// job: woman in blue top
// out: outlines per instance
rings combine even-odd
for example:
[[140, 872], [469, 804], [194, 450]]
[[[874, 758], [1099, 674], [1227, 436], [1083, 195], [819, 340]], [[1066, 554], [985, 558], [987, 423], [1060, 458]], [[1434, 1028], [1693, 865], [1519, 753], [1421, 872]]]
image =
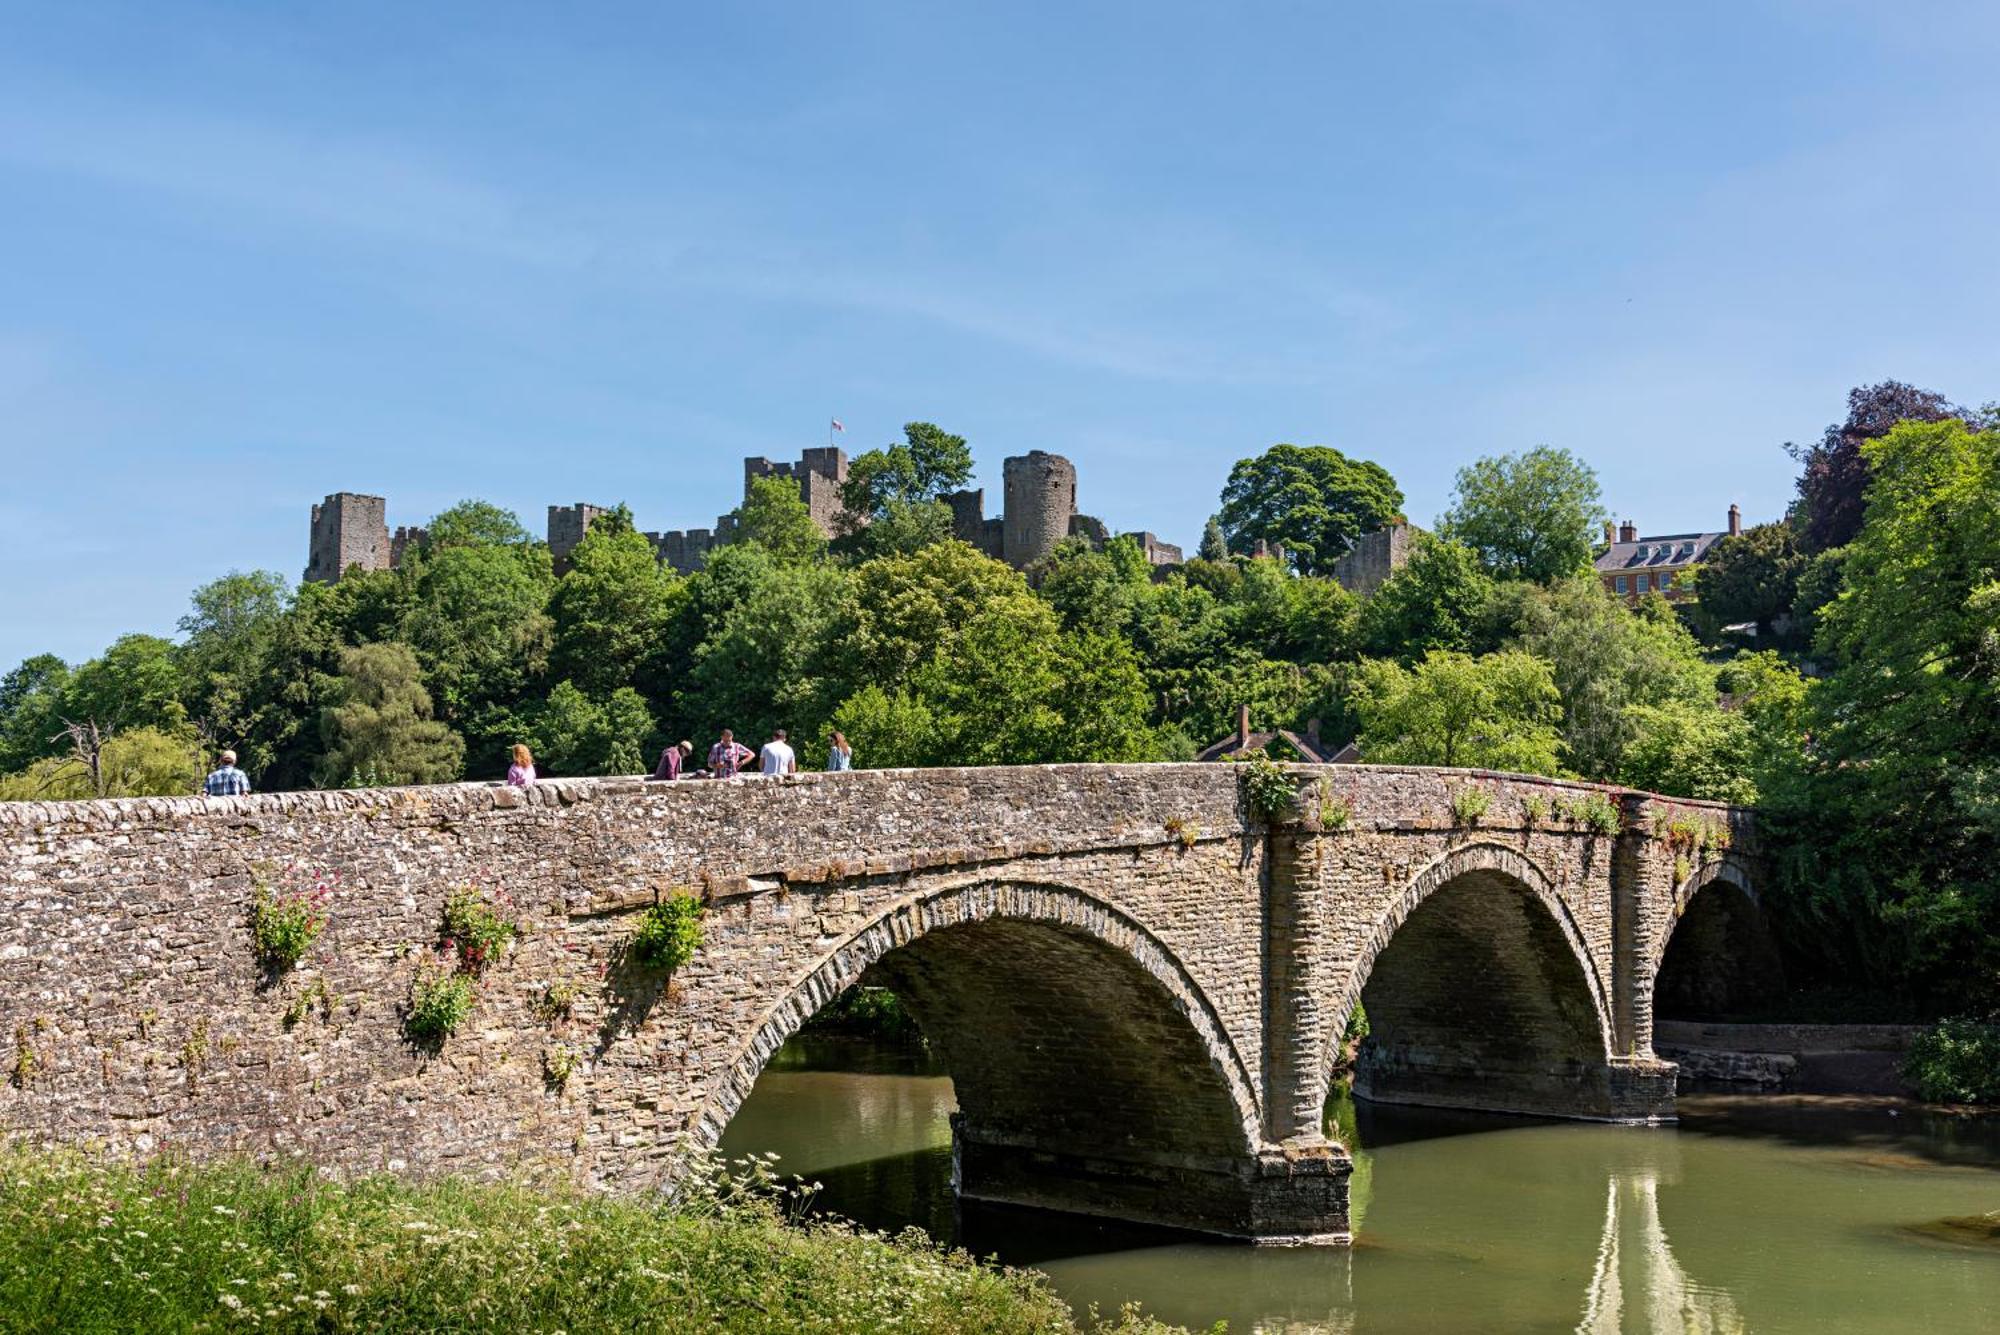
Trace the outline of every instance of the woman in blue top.
[[831, 738], [827, 768], [827, 772], [843, 772], [851, 769], [851, 748], [840, 731], [833, 731]]

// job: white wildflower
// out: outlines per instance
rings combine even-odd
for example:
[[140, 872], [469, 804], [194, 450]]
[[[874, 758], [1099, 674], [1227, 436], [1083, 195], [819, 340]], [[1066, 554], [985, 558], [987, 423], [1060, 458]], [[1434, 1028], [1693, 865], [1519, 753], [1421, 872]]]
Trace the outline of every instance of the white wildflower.
[[219, 1301], [227, 1307], [233, 1310], [239, 1310], [243, 1306], [240, 1298], [233, 1294], [225, 1292], [219, 1295]]

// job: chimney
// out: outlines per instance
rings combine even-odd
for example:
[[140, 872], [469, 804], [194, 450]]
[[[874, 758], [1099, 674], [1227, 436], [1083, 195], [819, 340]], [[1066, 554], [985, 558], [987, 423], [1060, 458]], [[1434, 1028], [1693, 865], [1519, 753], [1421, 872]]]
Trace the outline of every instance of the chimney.
[[1621, 526], [1619, 530], [1619, 541], [1626, 543], [1637, 542], [1639, 535], [1635, 523], [1628, 519]]
[[1742, 532], [1740, 507], [1733, 502], [1728, 509], [1728, 534], [1737, 535]]
[[1247, 745], [1250, 735], [1249, 710], [1247, 703], [1243, 703], [1238, 706], [1236, 740], [1239, 747]]
[[1614, 544], [1617, 540], [1617, 532], [1615, 522], [1608, 519], [1603, 522], [1603, 539], [1607, 546]]

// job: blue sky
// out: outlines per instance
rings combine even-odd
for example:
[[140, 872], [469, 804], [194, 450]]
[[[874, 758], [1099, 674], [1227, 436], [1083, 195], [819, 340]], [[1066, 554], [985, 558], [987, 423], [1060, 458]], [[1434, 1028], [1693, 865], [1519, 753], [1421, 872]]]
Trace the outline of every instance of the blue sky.
[[2000, 396], [2000, 248], [1993, 245], [2000, 122], [1990, 103], [2000, 24], [1993, 6], [1835, 3], [1268, 5], [513, 5], [0, 5], [0, 668], [39, 650], [82, 659], [125, 630], [170, 633], [191, 588], [234, 567], [300, 572], [310, 503], [336, 489], [387, 494], [392, 523], [413, 523], [470, 494], [515, 508], [536, 532], [549, 502], [629, 502], [644, 528], [705, 525], [738, 499], [742, 455], [796, 456], [840, 416], [850, 452], [883, 443], [914, 417], [966, 434], [994, 499], [1002, 456], [1042, 447], [1076, 460], [1084, 510], [1191, 545], [1232, 463], [1278, 440], [1331, 444], [1391, 468], [1421, 524], [1447, 504], [1454, 469], [1482, 454], [1562, 444], [1598, 468], [1611, 508], [1655, 532], [1717, 525], [1732, 499], [1758, 520], [1782, 509], [1794, 469], [1779, 447], [1838, 418], [1849, 385], [1896, 376], [1974, 403]]

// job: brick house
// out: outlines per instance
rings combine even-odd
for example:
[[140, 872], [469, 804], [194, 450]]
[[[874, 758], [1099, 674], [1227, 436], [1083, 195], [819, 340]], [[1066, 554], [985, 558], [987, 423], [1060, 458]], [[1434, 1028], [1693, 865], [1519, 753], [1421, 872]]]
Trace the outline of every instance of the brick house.
[[1607, 591], [1632, 603], [1648, 593], [1659, 593], [1676, 602], [1693, 597], [1691, 574], [1719, 539], [1742, 532], [1739, 506], [1730, 504], [1727, 527], [1724, 531], [1642, 536], [1630, 519], [1616, 528], [1608, 520], [1604, 526], [1605, 548], [1595, 559], [1594, 566]]

